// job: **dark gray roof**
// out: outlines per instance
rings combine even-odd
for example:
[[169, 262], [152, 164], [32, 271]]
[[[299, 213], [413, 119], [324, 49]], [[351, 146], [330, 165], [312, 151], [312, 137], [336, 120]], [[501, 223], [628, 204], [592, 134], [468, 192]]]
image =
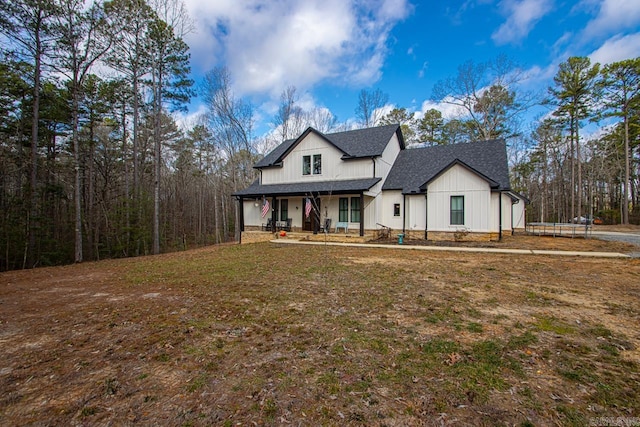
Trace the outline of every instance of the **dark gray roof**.
[[282, 184], [278, 184], [260, 185], [258, 180], [254, 181], [250, 186], [233, 194], [236, 196], [251, 197], [293, 195], [319, 194], [336, 194], [355, 193], [368, 190], [382, 179], [380, 178], [369, 178], [367, 179], [344, 180], [311, 182], [301, 182]]
[[285, 141], [269, 153], [261, 160], [254, 165], [254, 168], [265, 168], [279, 165], [290, 151], [311, 132], [318, 134], [338, 149], [344, 153], [343, 159], [381, 156], [394, 133], [398, 135], [401, 148], [404, 149], [404, 142], [399, 124], [390, 125], [347, 131], [327, 134], [323, 134], [316, 130], [310, 127], [299, 137], [295, 139]]
[[383, 190], [401, 190], [406, 194], [423, 192], [427, 184], [447, 169], [454, 164], [460, 164], [472, 170], [487, 180], [493, 189], [500, 190], [510, 190], [506, 145], [505, 140], [491, 140], [467, 143], [402, 150], [399, 154], [383, 186]]

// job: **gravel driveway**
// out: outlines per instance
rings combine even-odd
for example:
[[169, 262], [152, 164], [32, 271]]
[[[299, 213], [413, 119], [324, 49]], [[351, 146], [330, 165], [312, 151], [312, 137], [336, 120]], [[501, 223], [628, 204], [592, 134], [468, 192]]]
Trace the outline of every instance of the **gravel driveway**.
[[638, 246], [637, 251], [628, 254], [634, 257], [640, 257], [640, 232], [621, 232], [599, 231], [593, 231], [591, 236], [602, 240], [623, 242], [632, 244]]

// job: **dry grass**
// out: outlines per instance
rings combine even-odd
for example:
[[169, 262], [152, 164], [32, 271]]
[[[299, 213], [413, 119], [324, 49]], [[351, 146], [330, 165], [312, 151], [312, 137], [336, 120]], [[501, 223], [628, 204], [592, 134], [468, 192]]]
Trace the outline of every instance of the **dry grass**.
[[371, 248], [305, 247], [271, 244], [217, 247], [160, 256], [0, 274], [0, 425], [134, 424], [187, 425], [483, 425], [586, 425], [594, 416], [637, 417], [640, 413], [640, 260], [615, 260], [421, 252]]

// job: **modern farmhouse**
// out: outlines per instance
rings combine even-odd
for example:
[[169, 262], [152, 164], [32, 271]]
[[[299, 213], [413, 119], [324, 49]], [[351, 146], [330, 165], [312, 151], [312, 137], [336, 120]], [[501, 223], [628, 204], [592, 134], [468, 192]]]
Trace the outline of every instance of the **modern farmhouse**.
[[497, 140], [422, 148], [406, 149], [400, 125], [384, 126], [327, 134], [309, 128], [296, 139], [284, 141], [254, 166], [261, 173], [258, 180], [235, 194], [240, 203], [241, 229], [274, 231], [278, 229], [298, 231], [364, 234], [384, 229], [404, 234], [408, 237], [435, 240], [452, 239], [499, 240], [505, 232], [511, 233], [516, 229], [524, 229], [525, 198], [510, 189], [505, 141]]

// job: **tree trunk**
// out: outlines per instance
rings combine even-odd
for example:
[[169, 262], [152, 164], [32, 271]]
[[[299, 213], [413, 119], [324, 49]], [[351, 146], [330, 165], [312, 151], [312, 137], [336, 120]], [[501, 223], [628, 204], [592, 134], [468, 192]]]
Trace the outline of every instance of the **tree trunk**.
[[35, 50], [34, 61], [34, 76], [32, 120], [31, 157], [29, 210], [28, 231], [28, 240], [27, 259], [28, 265], [31, 269], [36, 265], [37, 259], [35, 251], [36, 245], [36, 232], [38, 228], [37, 217], [38, 219], [38, 210], [37, 206], [38, 202], [37, 187], [37, 171], [38, 157], [37, 153], [39, 133], [40, 86], [41, 74], [41, 65], [42, 45], [40, 37], [40, 31], [42, 23], [42, 10], [39, 10], [34, 35]]
[[82, 195], [81, 182], [80, 159], [79, 141], [78, 132], [79, 120], [78, 79], [76, 74], [74, 74], [72, 102], [72, 129], [73, 151], [75, 174], [75, 225], [75, 247], [74, 260], [77, 264], [83, 261], [82, 230], [82, 215], [81, 210], [82, 206], [81, 201]]

